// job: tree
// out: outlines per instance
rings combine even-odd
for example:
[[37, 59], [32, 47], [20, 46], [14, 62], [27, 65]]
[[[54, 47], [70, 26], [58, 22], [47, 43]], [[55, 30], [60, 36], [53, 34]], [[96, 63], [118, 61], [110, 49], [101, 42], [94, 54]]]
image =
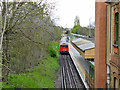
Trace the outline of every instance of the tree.
[[[51, 8], [50, 4], [46, 2], [43, 2], [43, 0], [39, 0], [41, 1], [39, 3], [33, 2], [8, 2], [6, 1], [2, 2], [1, 8], [2, 12], [2, 26], [3, 28], [1, 40], [1, 48], [0, 48], [3, 52], [2, 53], [2, 81], [6, 82], [9, 72], [13, 72], [18, 73], [23, 72], [27, 69], [32, 67], [37, 64], [40, 63], [40, 60], [36, 60], [40, 57], [40, 58], [45, 56], [46, 47], [47, 47], [49, 42], [52, 40], [56, 39], [60, 36], [56, 34], [60, 33], [59, 32], [59, 29], [56, 30], [49, 15]], [[53, 32], [57, 31], [56, 32], [56, 33]]]
[[76, 25], [80, 25], [80, 21], [78, 16], [76, 16], [74, 20], [74, 27]]

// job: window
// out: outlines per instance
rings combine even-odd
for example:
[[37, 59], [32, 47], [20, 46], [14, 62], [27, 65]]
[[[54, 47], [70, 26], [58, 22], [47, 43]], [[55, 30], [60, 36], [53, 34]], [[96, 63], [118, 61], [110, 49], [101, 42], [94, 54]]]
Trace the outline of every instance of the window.
[[119, 24], [119, 13], [116, 13], [115, 16], [115, 44], [119, 45], [118, 44], [118, 32], [119, 26], [118, 28]]
[[116, 88], [116, 77], [114, 77], [114, 88]]
[[119, 89], [120, 87], [120, 78], [119, 80]]
[[114, 77], [114, 88], [118, 88], [118, 81], [116, 77]]
[[[119, 13], [117, 12], [115, 12], [115, 16], [114, 21], [115, 21], [114, 24], [115, 22], [114, 26], [115, 24], [114, 33], [114, 45], [113, 43], [114, 48], [114, 52], [115, 54], [119, 54], [118, 51], [118, 43], [119, 39], [118, 41], [119, 33], [118, 35], [119, 29]], [[117, 8], [115, 11], [117, 10], [118, 12]]]
[[61, 45], [61, 48], [68, 48], [68, 45]]

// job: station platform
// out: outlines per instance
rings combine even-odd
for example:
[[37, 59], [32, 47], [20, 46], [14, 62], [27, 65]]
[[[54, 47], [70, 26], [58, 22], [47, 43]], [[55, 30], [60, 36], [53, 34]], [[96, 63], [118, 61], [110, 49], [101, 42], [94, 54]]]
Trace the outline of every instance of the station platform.
[[82, 80], [85, 87], [85, 88], [89, 88], [89, 87], [85, 81], [85, 70], [89, 72], [89, 61], [84, 59], [80, 54], [71, 44], [70, 42], [69, 45], [69, 52], [71, 57], [78, 72]]

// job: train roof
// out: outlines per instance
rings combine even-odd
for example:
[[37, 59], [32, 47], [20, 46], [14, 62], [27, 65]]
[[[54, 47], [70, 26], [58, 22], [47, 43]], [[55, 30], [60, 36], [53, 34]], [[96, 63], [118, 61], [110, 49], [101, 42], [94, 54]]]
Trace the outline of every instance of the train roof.
[[60, 45], [68, 45], [68, 43], [66, 42], [61, 42]]

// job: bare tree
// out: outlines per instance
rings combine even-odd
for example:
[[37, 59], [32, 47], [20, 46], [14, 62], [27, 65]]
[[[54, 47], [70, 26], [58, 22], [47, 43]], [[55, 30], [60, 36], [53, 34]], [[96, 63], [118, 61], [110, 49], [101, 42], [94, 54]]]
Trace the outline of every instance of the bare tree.
[[78, 16], [76, 16], [74, 21], [74, 25], [80, 25], [80, 21]]
[[46, 53], [46, 47], [47, 47], [49, 42], [55, 40], [56, 40], [59, 38], [60, 30], [57, 28], [56, 28], [51, 19], [49, 15], [51, 6], [42, 0], [38, 3], [32, 2], [6, 2], [8, 1], [2, 2], [2, 26], [4, 27], [2, 32], [1, 43], [1, 48], [3, 48], [2, 57], [2, 72], [3, 78], [2, 76], [2, 81], [7, 81], [7, 76], [8, 78], [9, 71], [12, 72], [19, 73], [23, 72], [28, 68], [30, 68], [40, 63], [40, 60], [37, 59], [45, 57]]

